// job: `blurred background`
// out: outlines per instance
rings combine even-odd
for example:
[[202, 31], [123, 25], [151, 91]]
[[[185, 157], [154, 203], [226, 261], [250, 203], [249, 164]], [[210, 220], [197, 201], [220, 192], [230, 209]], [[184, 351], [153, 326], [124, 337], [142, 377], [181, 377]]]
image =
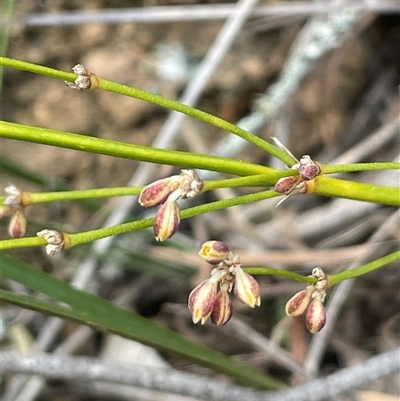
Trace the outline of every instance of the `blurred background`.
[[[398, 1], [317, 1], [313, 2], [241, 0], [237, 3], [205, 1], [47, 0], [2, 1], [2, 51], [10, 57], [68, 71], [79, 62], [101, 77], [188, 103], [236, 124], [268, 140], [274, 135], [299, 158], [305, 154], [325, 164], [399, 160], [400, 7]], [[170, 328], [243, 361], [292, 385], [301, 381], [286, 364], [261, 346], [272, 342], [287, 350], [310, 376], [326, 375], [399, 345], [400, 324], [398, 263], [388, 266], [348, 284], [328, 307], [334, 316], [326, 334], [316, 340], [305, 330], [303, 317], [292, 319], [284, 316], [284, 304], [303, 285], [273, 276], [257, 277], [262, 289], [262, 306], [252, 311], [234, 300], [234, 320], [223, 327], [193, 325], [186, 304], [190, 290], [209, 275], [209, 265], [196, 255], [202, 242], [211, 239], [225, 240], [246, 266], [270, 266], [292, 270], [307, 275], [318, 265], [330, 274], [366, 263], [395, 250], [399, 239], [399, 216], [396, 208], [341, 199], [293, 196], [276, 209], [277, 198], [184, 220], [177, 235], [163, 244], [156, 243], [150, 229], [79, 247], [52, 259], [39, 248], [19, 250], [11, 254]], [[22, 71], [7, 69], [3, 71], [1, 110], [3, 120], [143, 145], [231, 157], [284, 169], [283, 165], [263, 151], [216, 128], [143, 101], [100, 91], [75, 92], [61, 82]], [[43, 191], [141, 185], [180, 171], [179, 169], [28, 143], [1, 140], [1, 189], [11, 182], [24, 190]], [[21, 335], [34, 350], [53, 351], [70, 340], [73, 344], [68, 352], [118, 361], [146, 361], [204, 375], [211, 372], [173, 355], [159, 355], [136, 343], [67, 322], [55, 330], [49, 317], [4, 304], [2, 342], [5, 350], [15, 348]], [[45, 227], [76, 233], [154, 215], [154, 210], [139, 209], [135, 196], [118, 199], [38, 205], [27, 209], [29, 237]], [[27, 390], [27, 379], [15, 374], [3, 382], [3, 401], [54, 400], [179, 400], [185, 398], [144, 391], [134, 393], [127, 387], [89, 382], [40, 381], [35, 390]], [[383, 393], [398, 395], [400, 382], [393, 377], [375, 383], [340, 400], [385, 400]], [[398, 187], [400, 175], [394, 171], [343, 174], [341, 178]], [[253, 192], [254, 188], [215, 190], [195, 199], [194, 205]], [[5, 279], [3, 287], [16, 291], [28, 291]], [[209, 179], [224, 177], [199, 170], [200, 178]], [[7, 238], [7, 220], [1, 220], [2, 238]]]

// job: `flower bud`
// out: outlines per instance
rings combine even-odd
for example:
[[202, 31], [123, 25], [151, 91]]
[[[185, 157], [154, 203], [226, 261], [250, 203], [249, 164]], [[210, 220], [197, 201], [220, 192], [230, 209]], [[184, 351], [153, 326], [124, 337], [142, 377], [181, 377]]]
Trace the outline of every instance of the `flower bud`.
[[168, 198], [171, 194], [179, 188], [179, 182], [180, 176], [174, 176], [158, 180], [144, 187], [139, 196], [138, 202], [141, 206], [146, 207], [150, 207], [157, 206], [164, 203]]
[[5, 192], [7, 193], [7, 197], [4, 201], [4, 205], [13, 207], [17, 207], [22, 205], [22, 190], [17, 187], [13, 184], [9, 184], [6, 188], [5, 186]]
[[27, 220], [25, 215], [22, 209], [20, 208], [16, 209], [11, 218], [8, 227], [8, 231], [11, 237], [16, 238], [20, 238], [24, 236], [26, 232], [27, 228]]
[[313, 179], [321, 173], [321, 169], [319, 165], [311, 159], [309, 155], [305, 155], [300, 158], [298, 170], [300, 176], [303, 180], [308, 181]]
[[179, 206], [176, 202], [166, 201], [160, 208], [156, 216], [155, 221], [153, 226], [153, 230], [155, 237], [157, 241], [163, 241], [173, 236], [178, 229], [180, 221], [180, 211]]
[[308, 307], [305, 320], [307, 329], [313, 334], [320, 331], [324, 326], [326, 322], [326, 313], [324, 305], [318, 293]]
[[204, 324], [212, 313], [216, 299], [217, 293], [217, 285], [218, 281], [212, 277], [211, 278], [203, 281], [193, 289], [189, 295], [188, 301], [188, 305], [189, 309], [192, 314], [192, 319], [195, 324], [201, 320], [201, 324]]
[[223, 289], [222, 287], [218, 293], [217, 293], [213, 309], [210, 317], [213, 324], [220, 325], [224, 325], [231, 319], [233, 312], [232, 302], [230, 298], [227, 289], [225, 285]]
[[90, 72], [81, 64], [76, 64], [72, 69], [74, 73], [78, 75], [74, 83], [69, 82], [65, 81], [66, 85], [73, 89], [78, 90], [96, 89], [100, 87], [99, 78], [94, 74]]
[[235, 278], [234, 285], [234, 293], [237, 298], [243, 303], [253, 308], [261, 304], [260, 287], [257, 281], [250, 275], [243, 271], [239, 265], [234, 267]]
[[300, 181], [299, 177], [297, 176], [290, 176], [288, 177], [283, 177], [278, 180], [273, 189], [275, 192], [285, 194], [290, 194], [296, 187]]
[[286, 314], [290, 316], [297, 316], [303, 314], [306, 310], [311, 300], [311, 296], [314, 290], [313, 286], [308, 286], [307, 288], [297, 293], [286, 303], [285, 310]]
[[204, 184], [202, 180], [197, 175], [194, 170], [188, 169], [182, 169], [181, 172], [181, 176], [180, 187], [182, 194], [182, 198], [184, 199], [188, 198], [192, 198], [199, 194]]
[[199, 255], [209, 263], [214, 265], [218, 264], [224, 260], [228, 258], [230, 252], [228, 246], [225, 242], [213, 240], [211, 240], [203, 243], [199, 252]]
[[62, 251], [65, 247], [65, 236], [69, 237], [67, 235], [67, 234], [62, 233], [55, 230], [51, 230], [45, 229], [37, 233], [37, 236], [42, 237], [47, 241], [46, 249], [46, 253], [50, 256], [54, 256]]

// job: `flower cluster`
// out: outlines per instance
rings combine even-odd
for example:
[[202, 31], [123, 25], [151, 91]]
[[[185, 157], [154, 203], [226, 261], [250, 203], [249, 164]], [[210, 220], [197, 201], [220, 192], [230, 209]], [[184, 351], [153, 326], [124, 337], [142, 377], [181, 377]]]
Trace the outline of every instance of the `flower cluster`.
[[211, 272], [210, 278], [205, 280], [192, 290], [189, 296], [188, 305], [194, 324], [200, 321], [203, 325], [210, 317], [212, 323], [218, 325], [224, 325], [229, 321], [232, 316], [233, 311], [232, 304], [229, 294], [232, 290], [237, 298], [243, 303], [253, 308], [260, 305], [261, 301], [260, 294], [260, 287], [257, 281], [250, 275], [244, 272], [240, 263], [239, 257], [231, 252], [226, 243], [219, 241], [207, 241], [202, 245], [199, 255], [205, 259], [210, 264], [215, 266]]
[[78, 75], [77, 79], [73, 83], [66, 81], [65, 82], [67, 86], [73, 89], [81, 91], [81, 90], [96, 89], [100, 86], [98, 78], [95, 74], [88, 71], [84, 65], [80, 64], [76, 64], [72, 69], [74, 73]]
[[66, 248], [66, 240], [67, 234], [59, 232], [55, 230], [44, 229], [36, 233], [38, 237], [42, 237], [47, 241], [46, 249], [46, 253], [50, 256], [54, 256], [61, 252], [62, 250]]
[[307, 329], [312, 333], [315, 333], [321, 330], [324, 326], [326, 322], [326, 315], [325, 308], [323, 303], [326, 295], [326, 290], [328, 286], [328, 282], [326, 274], [322, 270], [321, 268], [314, 268], [311, 276], [317, 279], [316, 283], [308, 286], [303, 290], [295, 294], [287, 303], [285, 309], [287, 315], [292, 316], [298, 316], [306, 312], [306, 317], [305, 321]]
[[10, 236], [14, 238], [20, 238], [24, 236], [26, 232], [27, 228], [27, 219], [25, 215], [25, 207], [23, 203], [23, 194], [22, 190], [18, 188], [14, 185], [10, 183], [5, 189], [7, 196], [2, 205], [0, 205], [0, 218], [4, 217], [10, 213], [12, 214], [8, 226], [8, 231]]
[[274, 191], [280, 193], [284, 194], [288, 196], [296, 194], [300, 194], [309, 193], [313, 192], [314, 188], [313, 181], [317, 176], [321, 174], [321, 168], [319, 163], [312, 160], [309, 155], [303, 155], [297, 163], [292, 166], [292, 169], [298, 170], [298, 175], [280, 178], [277, 182], [274, 187]]
[[151, 207], [161, 205], [156, 216], [153, 229], [156, 240], [163, 241], [171, 237], [178, 229], [180, 221], [180, 209], [177, 200], [182, 199], [192, 198], [200, 193], [203, 186], [203, 182], [194, 171], [195, 170], [181, 170], [181, 174], [172, 176], [158, 180], [150, 184], [143, 188], [138, 199], [139, 204], [144, 207]]

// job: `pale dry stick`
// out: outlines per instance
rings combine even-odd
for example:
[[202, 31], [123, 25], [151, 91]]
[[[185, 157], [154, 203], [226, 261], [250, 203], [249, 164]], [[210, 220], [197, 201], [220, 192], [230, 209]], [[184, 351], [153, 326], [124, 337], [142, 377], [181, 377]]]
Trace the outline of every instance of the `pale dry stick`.
[[263, 354], [269, 361], [273, 361], [289, 371], [298, 375], [301, 377], [305, 378], [305, 373], [303, 368], [293, 357], [291, 353], [283, 349], [274, 342], [262, 335], [245, 323], [236, 318], [232, 318], [229, 322], [229, 326], [228, 328], [237, 338], [246, 339], [246, 343]]
[[[328, 344], [328, 340], [332, 333], [339, 313], [344, 302], [347, 298], [350, 292], [355, 280], [346, 280], [335, 287], [330, 296], [326, 306], [327, 313], [326, 324], [323, 330], [313, 336], [307, 356], [304, 362], [304, 367], [308, 376], [313, 377], [317, 375], [319, 366], [324, 352]], [[400, 211], [398, 210], [392, 214], [370, 238], [366, 244], [374, 244], [385, 240], [388, 234], [394, 227], [398, 227], [400, 220]], [[373, 246], [368, 254], [356, 259], [349, 265], [348, 270], [352, 269], [361, 265], [367, 261], [372, 255], [375, 250]]]
[[[26, 381], [26, 376], [22, 376], [17, 375], [15, 383], [4, 395], [2, 401], [10, 400], [11, 401], [23, 401], [31, 399], [42, 392], [46, 384], [46, 379], [41, 376], [33, 376]], [[54, 350], [54, 354], [59, 355], [65, 355], [69, 353], [72, 353], [93, 335], [93, 329], [87, 326], [79, 326], [67, 339]]]
[[[188, 21], [201, 21], [222, 20], [230, 17], [235, 10], [235, 4], [210, 4], [205, 5], [160, 6], [152, 7], [119, 9], [74, 11], [66, 11], [54, 13], [34, 13], [12, 20], [11, 23], [19, 24], [25, 26], [68, 26], [92, 23], [116, 24], [125, 22], [148, 23], [168, 23]], [[275, 16], [288, 17], [296, 16], [305, 17], [341, 11], [345, 8], [351, 11], [371, 11], [377, 13], [392, 13], [396, 14], [400, 12], [400, 7], [397, 1], [365, 1], [347, 2], [343, 4], [316, 4], [310, 1], [282, 1], [276, 4], [270, 4], [258, 6], [251, 12], [250, 16], [262, 17]], [[0, 26], [6, 23], [6, 21], [0, 21]]]
[[[181, 101], [192, 106], [197, 100], [214, 71], [230, 47], [247, 17], [256, 4], [257, 0], [240, 0], [218, 35], [216, 39], [199, 67], [198, 73], [183, 94]], [[177, 133], [177, 129], [182, 121], [183, 115], [179, 113], [172, 113], [163, 126], [152, 146], [156, 148], [164, 148], [168, 147]], [[92, 256], [83, 261], [72, 280], [71, 284], [81, 289], [85, 288], [90, 281], [96, 269], [97, 259]], [[136, 202], [136, 197], [127, 197], [120, 200], [103, 226], [110, 226], [122, 223]], [[62, 319], [53, 317], [46, 322], [39, 336], [40, 349], [45, 351], [61, 328], [63, 323]], [[127, 185], [132, 186], [145, 184], [156, 170], [155, 166], [148, 164], [141, 164]], [[95, 242], [92, 246], [92, 251], [97, 257], [107, 252], [113, 241], [113, 237], [108, 237]], [[17, 401], [31, 401], [38, 395], [31, 392], [32, 396], [21, 399]]]
[[277, 392], [255, 390], [220, 381], [209, 377], [203, 377], [178, 371], [173, 369], [151, 368], [135, 365], [121, 365], [101, 362], [94, 358], [76, 357], [45, 354], [22, 355], [14, 352], [4, 351], [2, 357], [1, 372], [5, 374], [14, 372], [39, 375], [49, 378], [71, 380], [80, 379], [132, 385], [145, 388], [206, 399], [212, 401], [321, 401], [356, 388], [388, 375], [399, 371], [399, 357], [400, 347], [373, 357], [361, 364], [346, 368], [340, 371], [325, 377], [313, 380], [303, 385]]
[[393, 139], [400, 134], [400, 125], [397, 117], [396, 119], [384, 125], [371, 133], [370, 135], [336, 158], [329, 162], [329, 164], [334, 165], [353, 163], [356, 163], [366, 158], [380, 149]]

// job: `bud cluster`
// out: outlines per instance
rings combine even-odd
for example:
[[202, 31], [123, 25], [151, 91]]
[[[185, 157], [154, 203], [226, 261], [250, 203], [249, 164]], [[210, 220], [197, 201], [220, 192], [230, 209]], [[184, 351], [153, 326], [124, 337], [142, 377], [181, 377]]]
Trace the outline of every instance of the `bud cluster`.
[[298, 162], [291, 167], [298, 171], [299, 175], [280, 178], [277, 182], [274, 187], [274, 191], [280, 193], [287, 195], [286, 197], [296, 194], [312, 193], [315, 189], [315, 183], [313, 181], [317, 176], [321, 174], [321, 168], [318, 162], [314, 162], [308, 155], [304, 155]]
[[4, 189], [7, 195], [2, 205], [0, 205], [0, 218], [1, 218], [11, 213], [11, 217], [8, 226], [8, 231], [10, 236], [14, 238], [20, 238], [24, 236], [26, 232], [27, 228], [27, 219], [25, 215], [25, 207], [23, 203], [23, 191], [12, 184], [10, 184]]
[[326, 290], [328, 286], [328, 282], [326, 274], [322, 270], [321, 268], [314, 268], [312, 272], [311, 277], [317, 278], [316, 283], [309, 285], [303, 290], [295, 294], [286, 304], [285, 310], [286, 314], [293, 317], [298, 316], [306, 312], [306, 316], [305, 321], [307, 329], [312, 333], [315, 333], [321, 330], [324, 326], [326, 322], [326, 311], [323, 303], [326, 295]]
[[207, 241], [202, 245], [199, 255], [212, 265], [216, 267], [212, 269], [210, 278], [203, 281], [193, 289], [189, 295], [188, 306], [194, 323], [198, 323], [200, 320], [202, 325], [210, 318], [212, 323], [218, 325], [224, 325], [229, 321], [232, 316], [233, 310], [232, 303], [229, 294], [233, 290], [234, 295], [243, 303], [253, 308], [260, 305], [261, 301], [259, 284], [252, 276], [244, 272], [240, 263], [239, 257], [231, 252], [226, 243], [219, 241]]
[[37, 237], [42, 237], [47, 241], [46, 249], [46, 253], [50, 256], [54, 256], [61, 252], [65, 247], [66, 243], [65, 238], [66, 234], [54, 230], [45, 229], [37, 233]]
[[73, 89], [77, 90], [98, 89], [99, 85], [98, 77], [94, 74], [88, 71], [84, 65], [80, 64], [76, 64], [72, 69], [74, 73], [78, 75], [77, 79], [73, 83], [66, 81], [65, 82], [67, 86]]
[[203, 186], [203, 181], [197, 175], [194, 170], [181, 170], [181, 174], [172, 176], [158, 180], [144, 187], [139, 196], [138, 201], [141, 206], [146, 207], [152, 207], [161, 205], [157, 213], [153, 227], [154, 234], [157, 241], [163, 241], [173, 236], [178, 229], [180, 222], [180, 209], [177, 200], [182, 199], [192, 198], [200, 193]]

